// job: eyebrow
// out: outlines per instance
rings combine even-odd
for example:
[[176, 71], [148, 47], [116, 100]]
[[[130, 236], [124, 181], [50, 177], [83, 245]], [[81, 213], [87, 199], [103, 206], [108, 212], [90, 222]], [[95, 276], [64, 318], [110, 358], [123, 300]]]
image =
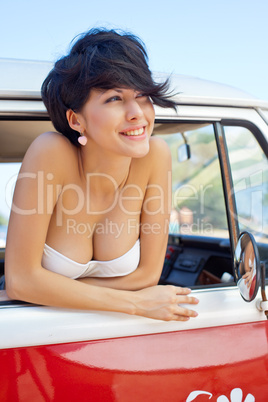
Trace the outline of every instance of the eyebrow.
[[124, 91], [122, 89], [118, 88], [113, 88], [106, 90], [106, 92], [111, 91], [115, 91], [119, 93], [122, 93]]
[[119, 88], [111, 88], [107, 89], [97, 88], [96, 89], [100, 94], [101, 97], [107, 93], [109, 91], [115, 91], [119, 93], [120, 93], [124, 92]]
[[97, 88], [95, 89], [102, 93], [105, 93], [109, 91], [115, 91], [121, 93], [123, 92], [122, 89], [118, 88], [111, 88], [107, 89]]
[[108, 89], [96, 88], [100, 93], [100, 95], [101, 97], [105, 95], [106, 93], [110, 91], [114, 91], [121, 94], [124, 92], [124, 89], [129, 89], [127, 88], [110, 88]]

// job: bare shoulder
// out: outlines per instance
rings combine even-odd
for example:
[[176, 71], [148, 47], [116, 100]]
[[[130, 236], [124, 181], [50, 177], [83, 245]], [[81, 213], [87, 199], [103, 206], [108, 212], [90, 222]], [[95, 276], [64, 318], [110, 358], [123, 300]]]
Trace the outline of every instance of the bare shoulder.
[[150, 140], [150, 147], [149, 156], [155, 158], [162, 157], [160, 158], [165, 158], [169, 159], [171, 154], [170, 151], [169, 147], [164, 139], [163, 139], [159, 137], [151, 137]]
[[70, 152], [73, 146], [71, 144], [68, 139], [61, 134], [56, 132], [45, 132], [37, 137], [32, 143], [29, 148], [27, 152], [28, 153], [36, 153], [40, 156], [45, 152], [48, 157], [47, 152], [52, 153], [57, 152], [61, 150], [60, 154], [64, 154], [64, 150], [66, 153]]
[[144, 157], [135, 159], [133, 163], [135, 174], [148, 182], [154, 181], [158, 182], [159, 178], [163, 175], [166, 175], [168, 171], [171, 171], [171, 155], [169, 147], [165, 141], [161, 138], [157, 137], [152, 137], [150, 140], [150, 148], [148, 153]]
[[151, 137], [150, 140], [150, 148], [148, 153], [144, 158], [143, 164], [147, 165], [148, 170], [151, 166], [154, 170], [163, 166], [169, 167], [171, 163], [171, 156], [170, 149], [168, 145], [162, 138], [156, 137]]
[[148, 168], [151, 166], [155, 167], [157, 165], [161, 165], [162, 162], [166, 164], [166, 163], [170, 163], [171, 159], [171, 154], [170, 149], [168, 145], [162, 138], [158, 137], [151, 137], [150, 140], [150, 144], [149, 151], [145, 156], [141, 158], [137, 158], [134, 163], [144, 168]]
[[55, 170], [61, 166], [66, 166], [66, 162], [71, 159], [75, 158], [76, 153], [74, 147], [67, 138], [60, 134], [55, 132], [46, 132], [37, 137], [32, 143], [28, 149], [25, 155], [23, 162], [23, 166], [30, 168], [31, 166], [33, 170], [40, 168], [50, 168]]

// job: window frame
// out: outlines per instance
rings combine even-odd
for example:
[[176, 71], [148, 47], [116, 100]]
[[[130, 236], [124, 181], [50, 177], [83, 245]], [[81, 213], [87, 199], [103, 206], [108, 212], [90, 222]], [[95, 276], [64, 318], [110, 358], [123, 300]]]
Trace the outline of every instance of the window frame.
[[[255, 138], [261, 149], [268, 160], [268, 144], [266, 139], [261, 130], [253, 123], [251, 121], [239, 119], [222, 119], [221, 121], [215, 123], [215, 132], [218, 144], [221, 136], [223, 138], [224, 146], [222, 150], [219, 144], [218, 152], [220, 161], [224, 193], [226, 209], [231, 244], [232, 256], [239, 236], [239, 228], [236, 201], [232, 178], [228, 147], [227, 147], [224, 127], [243, 127], [249, 130]], [[265, 283], [268, 284], [268, 277], [266, 277]], [[228, 189], [230, 191], [230, 195], [228, 198]], [[233, 214], [230, 212], [233, 211]]]

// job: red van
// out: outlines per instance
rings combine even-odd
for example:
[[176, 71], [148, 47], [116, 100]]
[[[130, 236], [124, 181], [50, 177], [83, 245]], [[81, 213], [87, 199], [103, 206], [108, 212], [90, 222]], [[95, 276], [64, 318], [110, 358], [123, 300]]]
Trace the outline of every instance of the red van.
[[[178, 104], [177, 112], [156, 107], [154, 135], [165, 139], [171, 150], [173, 163], [171, 180], [172, 202], [169, 242], [160, 283], [190, 287], [200, 301], [196, 309], [200, 316], [187, 322], [166, 322], [118, 313], [90, 311], [79, 311], [39, 306], [9, 299], [4, 290], [0, 290], [0, 400], [9, 402], [50, 401], [190, 402], [194, 401], [247, 402], [268, 400], [268, 304], [265, 291], [268, 273], [268, 104], [232, 87], [185, 76], [174, 76], [171, 82]], [[0, 276], [4, 274], [5, 240], [13, 189], [22, 158], [33, 139], [41, 133], [53, 129], [40, 96], [40, 85], [51, 67], [50, 63], [8, 60], [1, 59], [0, 67]]]

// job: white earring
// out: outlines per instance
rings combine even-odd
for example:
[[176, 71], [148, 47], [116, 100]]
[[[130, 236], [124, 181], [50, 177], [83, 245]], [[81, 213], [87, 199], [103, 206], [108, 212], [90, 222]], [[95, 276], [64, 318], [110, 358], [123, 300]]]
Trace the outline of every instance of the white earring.
[[78, 142], [83, 146], [85, 146], [87, 142], [87, 138], [84, 134], [80, 132], [80, 136], [78, 138]]

